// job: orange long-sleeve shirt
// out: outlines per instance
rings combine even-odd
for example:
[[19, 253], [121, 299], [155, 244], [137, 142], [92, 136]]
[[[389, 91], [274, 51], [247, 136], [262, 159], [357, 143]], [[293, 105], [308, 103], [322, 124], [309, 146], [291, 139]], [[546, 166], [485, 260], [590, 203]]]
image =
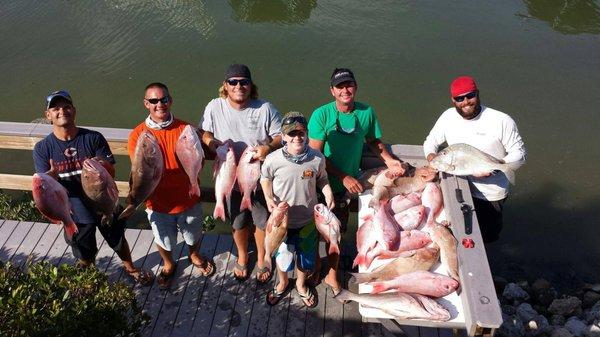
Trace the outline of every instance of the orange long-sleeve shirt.
[[159, 130], [149, 129], [143, 122], [134, 128], [130, 134], [128, 140], [128, 150], [130, 158], [132, 159], [135, 151], [135, 147], [139, 136], [144, 130], [148, 130], [155, 135], [162, 151], [165, 166], [161, 181], [146, 202], [146, 207], [154, 211], [162, 213], [174, 214], [182, 212], [196, 204], [200, 198], [196, 196], [190, 197], [189, 194], [190, 184], [188, 176], [180, 166], [176, 156], [175, 149], [176, 144], [179, 137], [184, 128], [188, 123], [175, 118], [173, 122], [167, 129]]

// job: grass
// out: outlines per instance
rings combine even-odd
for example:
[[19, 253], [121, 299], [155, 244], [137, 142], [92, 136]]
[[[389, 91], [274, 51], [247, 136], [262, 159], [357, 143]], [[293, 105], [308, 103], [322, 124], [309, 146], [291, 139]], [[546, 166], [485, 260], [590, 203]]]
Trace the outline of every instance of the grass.
[[22, 192], [8, 193], [0, 189], [0, 219], [5, 219], [23, 221], [33, 221], [48, 222], [39, 212], [35, 207], [31, 192]]

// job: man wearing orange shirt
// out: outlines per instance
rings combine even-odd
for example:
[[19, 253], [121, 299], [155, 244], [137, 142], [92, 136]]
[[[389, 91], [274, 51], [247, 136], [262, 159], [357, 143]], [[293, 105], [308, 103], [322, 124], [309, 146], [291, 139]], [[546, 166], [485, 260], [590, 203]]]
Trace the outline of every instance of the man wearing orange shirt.
[[138, 137], [144, 130], [148, 130], [155, 135], [162, 151], [165, 165], [165, 170], [158, 185], [146, 202], [146, 211], [154, 235], [154, 239], [163, 262], [163, 266], [157, 278], [157, 283], [161, 289], [169, 289], [176, 265], [171, 253], [177, 242], [177, 233], [178, 227], [188, 247], [190, 262], [198, 269], [203, 276], [211, 276], [216, 266], [210, 260], [201, 256], [198, 251], [202, 232], [202, 209], [198, 196], [190, 196], [188, 192], [190, 188], [189, 178], [177, 160], [175, 152], [175, 146], [182, 131], [188, 123], [176, 118], [170, 111], [173, 101], [169, 93], [167, 86], [161, 83], [151, 83], [145, 88], [144, 105], [149, 112], [148, 117], [133, 130], [129, 136], [128, 145], [129, 154], [132, 159]]

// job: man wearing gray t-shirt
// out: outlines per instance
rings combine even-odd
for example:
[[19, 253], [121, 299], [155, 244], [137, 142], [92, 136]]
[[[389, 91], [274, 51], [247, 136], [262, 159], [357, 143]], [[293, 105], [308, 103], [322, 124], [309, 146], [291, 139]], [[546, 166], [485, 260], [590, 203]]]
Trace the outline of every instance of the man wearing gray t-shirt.
[[[206, 107], [199, 127], [203, 130], [202, 142], [214, 153], [217, 147], [227, 140], [231, 140], [237, 161], [247, 146], [253, 147], [255, 151], [254, 160], [263, 161], [268, 154], [281, 146], [281, 116], [277, 109], [269, 102], [259, 99], [256, 85], [252, 81], [250, 70], [247, 66], [240, 64], [232, 64], [227, 68], [224, 81], [219, 91], [221, 97], [211, 100]], [[240, 207], [242, 196], [236, 185], [226, 204], [226, 212], [231, 222], [233, 229], [233, 236], [238, 252], [238, 259], [234, 267], [234, 277], [242, 282], [250, 276], [247, 266], [248, 262], [248, 240], [251, 224], [255, 227], [254, 234], [257, 250], [257, 280], [262, 283], [268, 282], [273, 272], [264, 266], [264, 230], [268, 215], [267, 208], [262, 191], [258, 189], [251, 197], [252, 205], [250, 210], [240, 211]]]

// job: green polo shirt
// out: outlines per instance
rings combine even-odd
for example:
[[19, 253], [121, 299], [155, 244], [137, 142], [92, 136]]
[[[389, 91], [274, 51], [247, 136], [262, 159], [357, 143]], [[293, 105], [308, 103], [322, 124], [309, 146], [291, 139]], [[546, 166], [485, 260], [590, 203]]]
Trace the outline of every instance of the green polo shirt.
[[[379, 139], [382, 135], [381, 129], [374, 111], [369, 105], [355, 101], [355, 109], [350, 113], [341, 113], [336, 108], [335, 102], [331, 102], [316, 109], [311, 116], [308, 125], [308, 132], [309, 138], [322, 141], [324, 142], [323, 154], [329, 160], [338, 168], [344, 172], [354, 177], [358, 176], [361, 161], [363, 146], [366, 138], [372, 138]], [[340, 192], [345, 190], [344, 186], [338, 178], [330, 174], [329, 179], [333, 192]], [[355, 129], [351, 134], [345, 134], [336, 130], [336, 118], [339, 118], [339, 123], [342, 129], [348, 130]]]

